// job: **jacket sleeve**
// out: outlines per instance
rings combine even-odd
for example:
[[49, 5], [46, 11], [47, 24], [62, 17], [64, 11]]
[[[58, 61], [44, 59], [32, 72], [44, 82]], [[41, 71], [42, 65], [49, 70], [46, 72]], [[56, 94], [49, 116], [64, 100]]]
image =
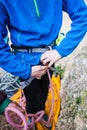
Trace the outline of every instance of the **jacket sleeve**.
[[5, 8], [1, 3], [0, 1], [0, 67], [4, 69], [6, 71], [10, 73], [23, 79], [28, 79], [31, 73], [31, 68], [29, 64], [26, 64], [11, 53], [9, 45], [6, 43], [5, 43], [3, 39], [7, 36], [7, 31], [6, 27], [9, 23], [9, 17], [7, 13], [6, 14], [6, 10]]
[[67, 12], [69, 16], [72, 21], [71, 27], [70, 31], [66, 34], [66, 36], [60, 44], [59, 46], [56, 46], [57, 51], [59, 52], [62, 57], [66, 56], [72, 53], [74, 49], [75, 49], [82, 39], [87, 31], [87, 7], [84, 1], [82, 0], [62, 0], [63, 10], [63, 11]]

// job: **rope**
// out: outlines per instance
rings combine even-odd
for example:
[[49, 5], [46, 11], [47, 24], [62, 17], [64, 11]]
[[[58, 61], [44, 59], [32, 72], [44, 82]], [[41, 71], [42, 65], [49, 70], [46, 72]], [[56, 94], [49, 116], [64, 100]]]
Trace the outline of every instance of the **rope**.
[[20, 129], [21, 128], [23, 128], [23, 126], [19, 124], [14, 123], [10, 117], [9, 115], [9, 111], [11, 111], [15, 113], [20, 117], [23, 122], [24, 126], [24, 130], [27, 130], [27, 124], [26, 119], [23, 113], [21, 112], [16, 108], [11, 107], [7, 107], [5, 111], [5, 116], [9, 124], [12, 126]]
[[[44, 111], [40, 111], [35, 114], [25, 114], [25, 115], [21, 112], [15, 108], [8, 108], [7, 110], [6, 108], [5, 114], [6, 118], [9, 123], [10, 124], [14, 127], [16, 127], [20, 129], [22, 126], [23, 128], [23, 126], [15, 124], [16, 123], [12, 122], [11, 118], [9, 116], [9, 111], [13, 111], [14, 112], [18, 115], [19, 115], [19, 116], [23, 122], [24, 128], [24, 130], [27, 130], [27, 126], [29, 128], [33, 128], [37, 122], [41, 121], [42, 118], [44, 114]], [[12, 86], [13, 88], [13, 90], [15, 90], [19, 88], [20, 88], [20, 86], [18, 82], [18, 78], [11, 75], [7, 73], [1, 78], [1, 82], [3, 83], [0, 83], [0, 89], [5, 89], [9, 87], [7, 86]], [[46, 121], [45, 124], [45, 125], [50, 122], [51, 118], [53, 114], [52, 111], [53, 113], [54, 101], [54, 92], [52, 84], [51, 76], [49, 70], [47, 70], [47, 72], [50, 84], [49, 85], [50, 90], [51, 88], [52, 96], [52, 104], [48, 119], [47, 123]], [[21, 97], [20, 100], [22, 102], [18, 103], [22, 106], [23, 110], [25, 105], [22, 105], [25, 103], [25, 99], [21, 99], [24, 97]], [[31, 123], [28, 124], [27, 120], [26, 119], [28, 118], [31, 117]], [[19, 87], [18, 88], [14, 88], [16, 87], [12, 85], [15, 83], [17, 83], [15, 84]], [[4, 85], [5, 85], [5, 87], [1, 87]], [[12, 91], [10, 88], [9, 91]]]
[[9, 73], [5, 73], [5, 75], [4, 73], [0, 79], [0, 90], [6, 91], [4, 92], [7, 94], [8, 98], [11, 98], [12, 95], [17, 92], [17, 91], [21, 86], [19, 80], [18, 82], [18, 77], [16, 77], [12, 75]]

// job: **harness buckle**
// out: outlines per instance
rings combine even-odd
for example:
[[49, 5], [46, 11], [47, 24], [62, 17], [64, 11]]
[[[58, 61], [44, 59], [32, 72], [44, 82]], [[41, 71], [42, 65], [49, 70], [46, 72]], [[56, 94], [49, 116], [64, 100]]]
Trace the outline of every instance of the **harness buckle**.
[[50, 45], [46, 47], [48, 50], [52, 50], [52, 45], [51, 47]]

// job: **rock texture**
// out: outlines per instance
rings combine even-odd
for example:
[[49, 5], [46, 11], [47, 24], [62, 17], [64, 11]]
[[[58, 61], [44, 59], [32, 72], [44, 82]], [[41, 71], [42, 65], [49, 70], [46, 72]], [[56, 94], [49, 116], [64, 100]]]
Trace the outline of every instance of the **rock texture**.
[[84, 46], [75, 58], [73, 62], [72, 67], [68, 76], [66, 79], [66, 82], [63, 82], [61, 90], [61, 95], [62, 99], [61, 110], [59, 118], [58, 125], [57, 129], [60, 130], [87, 130], [87, 46]]
[[[68, 57], [63, 59], [59, 62], [58, 61], [57, 65], [60, 64], [61, 66], [66, 68], [65, 71], [64, 77], [61, 81], [61, 93], [60, 91], [61, 97], [61, 110], [58, 122], [57, 129], [58, 130], [87, 130], [87, 33], [86, 35], [74, 52], [69, 56]], [[64, 21], [63, 26], [61, 30], [66, 33], [70, 28], [69, 27], [69, 26], [71, 22], [66, 14], [64, 12]], [[87, 0], [86, 0], [86, 4], [87, 2]]]

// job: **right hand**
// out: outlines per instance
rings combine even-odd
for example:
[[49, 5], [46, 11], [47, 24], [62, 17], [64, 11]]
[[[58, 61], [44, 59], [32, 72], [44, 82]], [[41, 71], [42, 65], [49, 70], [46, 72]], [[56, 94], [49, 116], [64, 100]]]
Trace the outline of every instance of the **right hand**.
[[47, 72], [48, 66], [43, 65], [45, 66], [39, 65], [35, 66], [33, 66], [32, 69], [31, 77], [39, 79]]
[[62, 58], [61, 55], [56, 51], [58, 50], [52, 49], [54, 50], [50, 50], [43, 53], [41, 57], [41, 63], [42, 61], [43, 65], [48, 64], [48, 68], [52, 67], [51, 66]]

